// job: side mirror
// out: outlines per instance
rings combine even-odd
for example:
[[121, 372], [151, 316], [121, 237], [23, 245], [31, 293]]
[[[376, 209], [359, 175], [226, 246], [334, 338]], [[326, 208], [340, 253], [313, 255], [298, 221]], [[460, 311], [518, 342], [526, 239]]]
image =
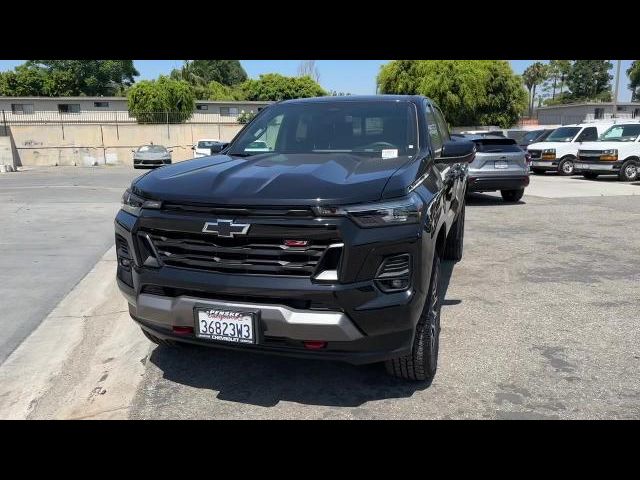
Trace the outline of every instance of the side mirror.
[[446, 164], [467, 163], [471, 163], [475, 157], [476, 151], [475, 143], [471, 141], [461, 139], [459, 140], [451, 140], [444, 143], [438, 163]]
[[174, 151], [172, 149], [168, 149], [168, 152], [171, 153]]
[[192, 146], [191, 149], [194, 150], [197, 148], [194, 146]]
[[132, 149], [131, 152], [134, 153], [137, 151], [134, 149]]
[[210, 149], [211, 151], [211, 155], [217, 154], [229, 145], [228, 141], [227, 143], [221, 143], [213, 145]]

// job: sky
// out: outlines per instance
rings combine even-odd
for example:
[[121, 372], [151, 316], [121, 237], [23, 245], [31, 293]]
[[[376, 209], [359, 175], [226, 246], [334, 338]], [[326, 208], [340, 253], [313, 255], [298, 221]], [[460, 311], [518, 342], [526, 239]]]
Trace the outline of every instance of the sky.
[[[320, 74], [320, 83], [325, 89], [354, 94], [375, 94], [375, 79], [381, 65], [385, 64], [389, 60], [317, 60], [316, 65]], [[240, 60], [249, 77], [256, 78], [261, 74], [268, 73], [278, 73], [290, 76], [296, 75], [300, 60]], [[140, 74], [137, 80], [157, 78], [161, 74], [168, 74], [173, 68], [177, 68], [182, 64], [182, 60], [134, 60], [135, 65]], [[628, 80], [626, 72], [633, 60], [623, 60], [621, 66], [621, 74], [622, 80], [619, 86], [619, 101], [630, 101], [631, 91], [627, 88]], [[515, 73], [521, 74], [525, 68], [537, 60], [509, 60]], [[20, 60], [0, 60], [0, 71], [9, 70], [24, 62]], [[615, 75], [615, 64], [612, 75]]]

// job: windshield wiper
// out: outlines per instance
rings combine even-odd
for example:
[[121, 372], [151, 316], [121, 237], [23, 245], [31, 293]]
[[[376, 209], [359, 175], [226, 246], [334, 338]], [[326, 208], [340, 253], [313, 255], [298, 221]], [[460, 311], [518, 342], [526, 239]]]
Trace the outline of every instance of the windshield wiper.
[[238, 153], [228, 153], [227, 155], [231, 156], [244, 157], [248, 157], [256, 154], [252, 153], [244, 152], [240, 152]]

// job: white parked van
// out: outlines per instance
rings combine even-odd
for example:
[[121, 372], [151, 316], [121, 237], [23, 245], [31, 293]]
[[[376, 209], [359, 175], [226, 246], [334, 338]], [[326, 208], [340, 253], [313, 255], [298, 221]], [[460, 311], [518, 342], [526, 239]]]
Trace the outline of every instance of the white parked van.
[[575, 164], [575, 171], [582, 174], [585, 178], [594, 179], [600, 175], [614, 174], [624, 181], [634, 181], [640, 178], [640, 122], [631, 122], [629, 123], [619, 123], [612, 126], [605, 132], [597, 142], [582, 143], [578, 153], [578, 159]]
[[563, 175], [572, 175], [574, 171], [574, 163], [582, 143], [589, 141], [597, 141], [599, 136], [612, 126], [614, 122], [591, 123], [568, 125], [557, 128], [542, 142], [531, 144], [527, 149], [531, 157], [531, 168], [534, 174], [543, 174], [547, 171], [556, 171]]

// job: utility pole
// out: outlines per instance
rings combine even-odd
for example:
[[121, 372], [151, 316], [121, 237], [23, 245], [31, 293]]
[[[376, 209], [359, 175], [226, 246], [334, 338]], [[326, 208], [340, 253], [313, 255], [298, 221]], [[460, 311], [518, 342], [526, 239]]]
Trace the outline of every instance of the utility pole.
[[613, 104], [613, 119], [617, 118], [618, 93], [619, 83], [620, 72], [621, 64], [621, 60], [617, 60], [616, 74], [615, 81], [614, 95]]

